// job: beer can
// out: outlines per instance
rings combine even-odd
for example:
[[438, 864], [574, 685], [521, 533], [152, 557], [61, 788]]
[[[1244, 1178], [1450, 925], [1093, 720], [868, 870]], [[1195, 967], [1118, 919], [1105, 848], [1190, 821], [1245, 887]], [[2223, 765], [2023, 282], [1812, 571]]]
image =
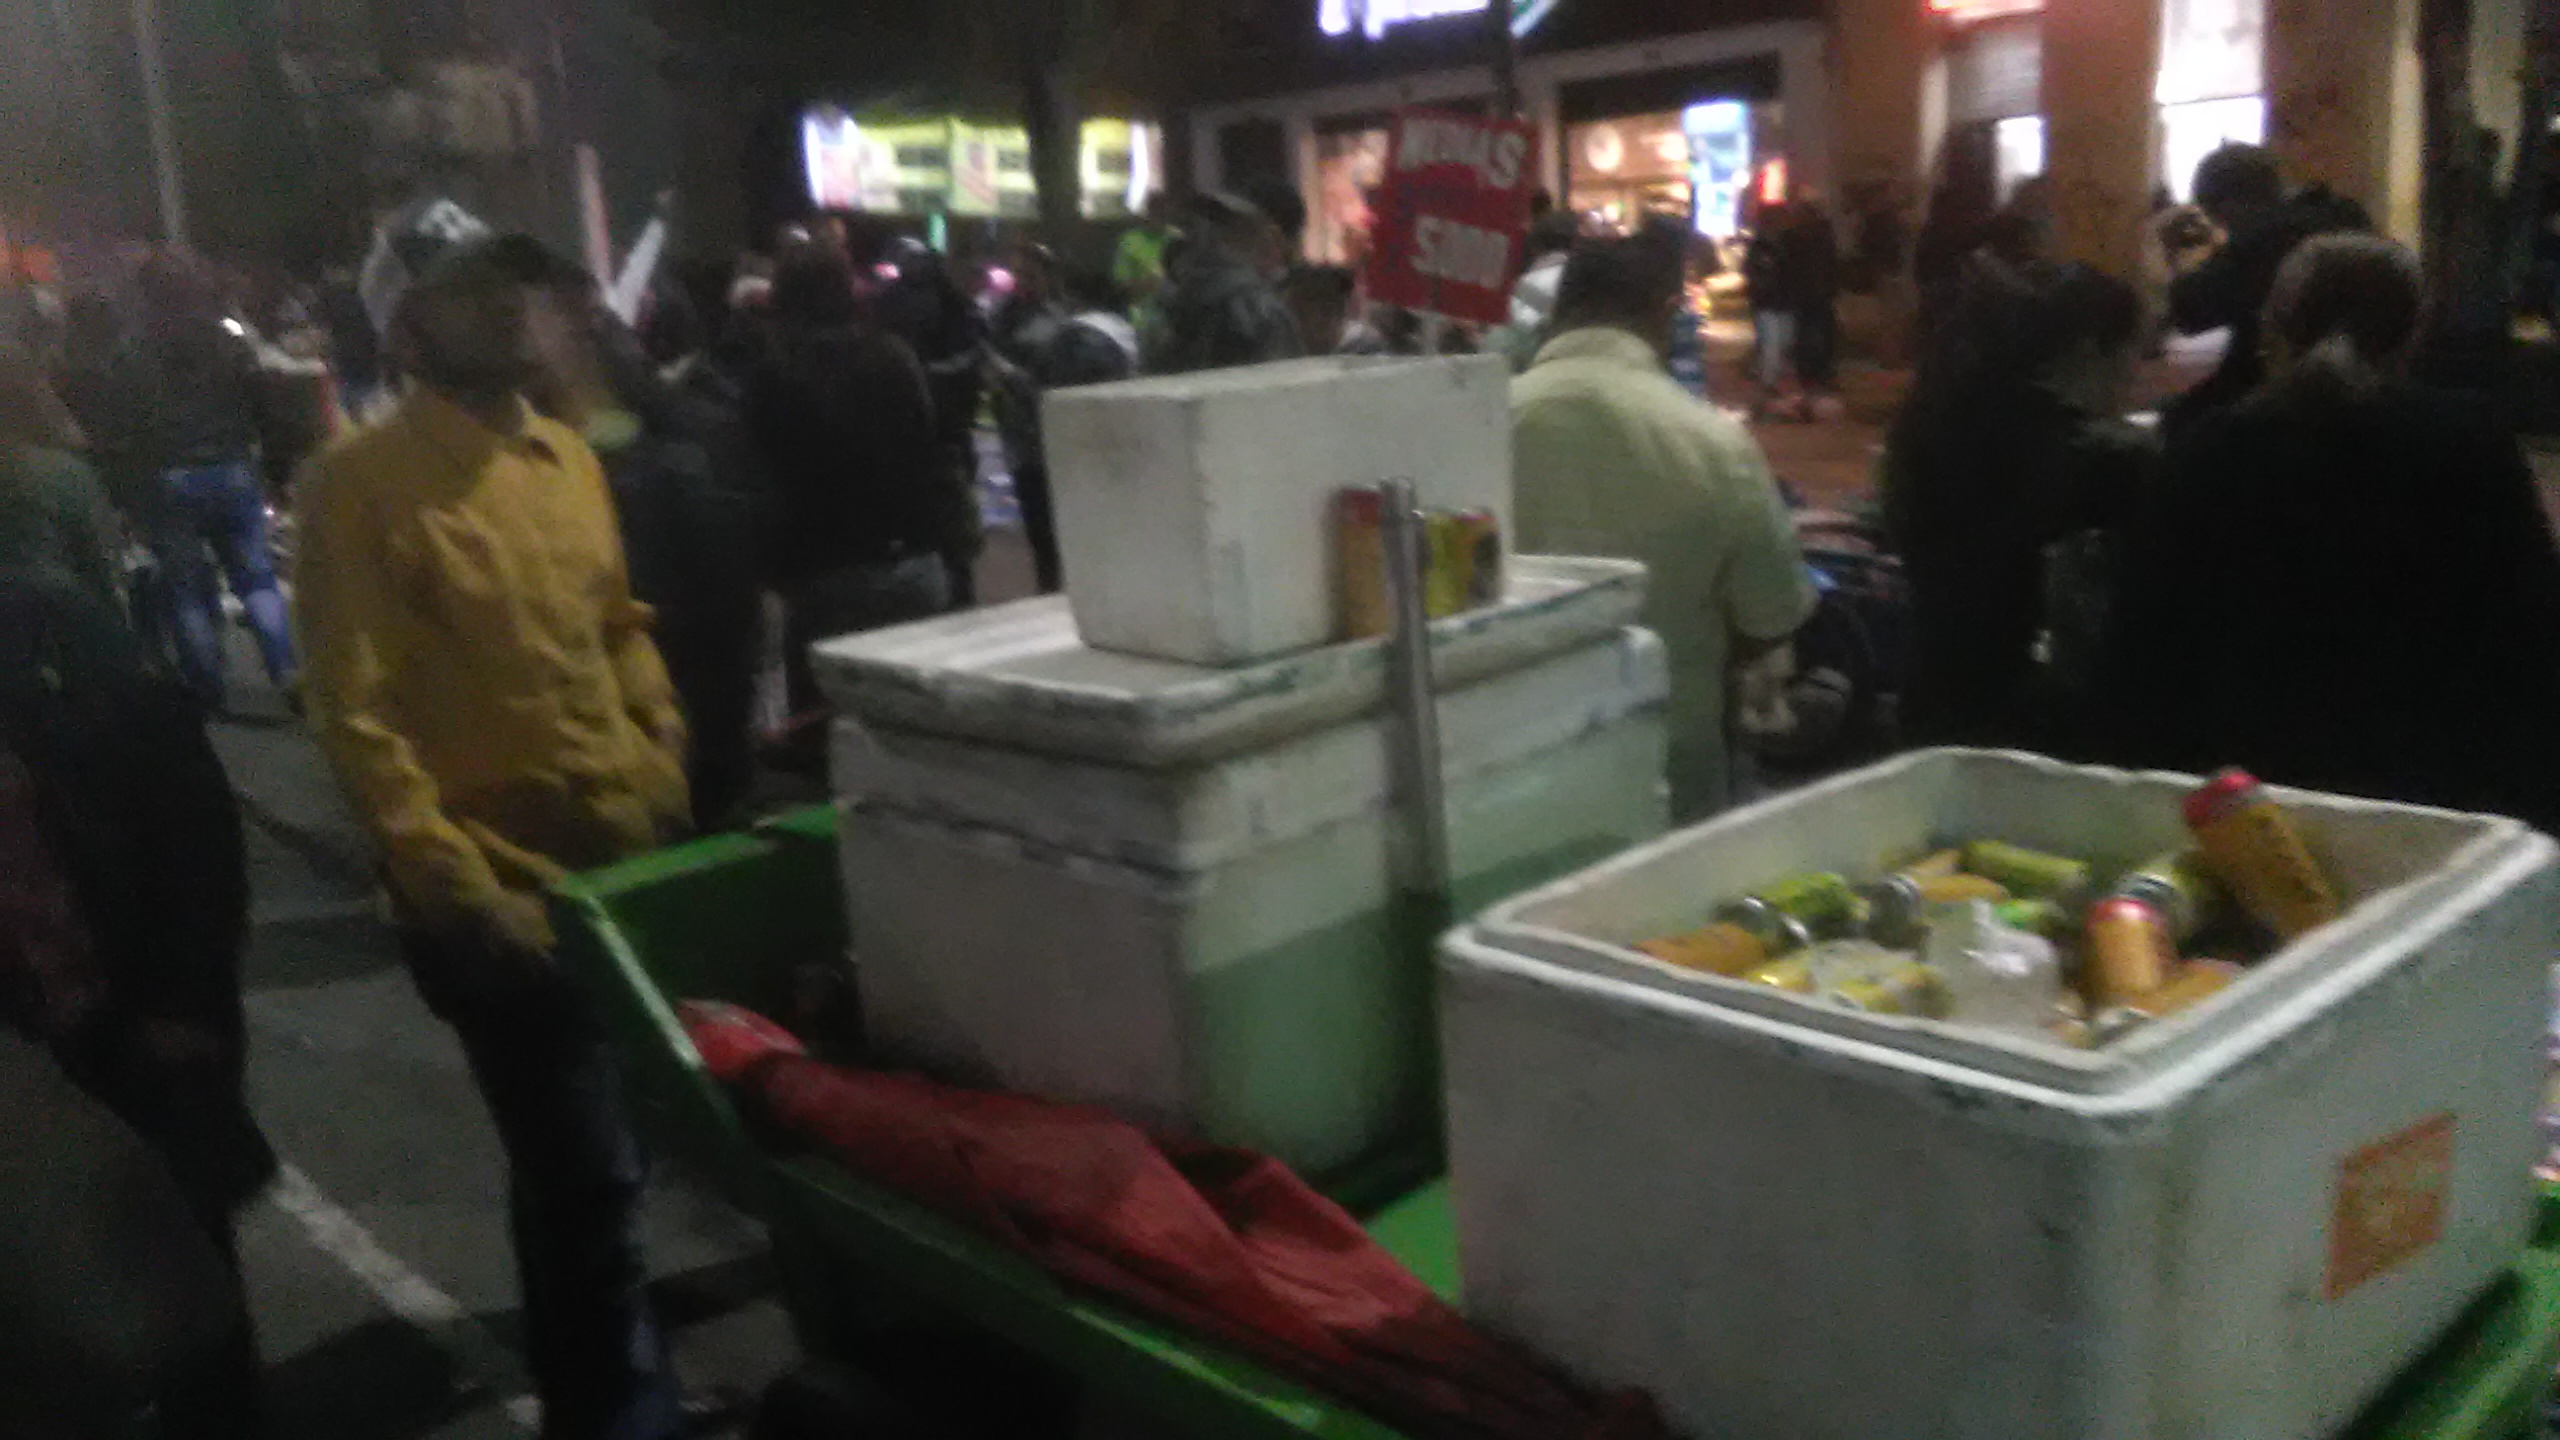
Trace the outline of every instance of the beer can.
[[2073, 928], [2070, 914], [2064, 907], [2049, 900], [2012, 900], [1994, 905], [1994, 917], [2008, 928], [2053, 939], [2066, 935]]
[[1769, 963], [1772, 956], [1767, 946], [1753, 933], [1736, 924], [1720, 922], [1680, 935], [1644, 942], [1636, 947], [1640, 952], [1681, 968], [1730, 978], [1742, 976]]
[[2115, 896], [2142, 901], [2160, 910], [2169, 923], [2173, 937], [2181, 943], [2193, 938], [2205, 921], [2210, 895], [2210, 883], [2196, 854], [2182, 851], [2161, 856], [2127, 873], [2116, 885]]
[[2166, 919], [2157, 908], [2136, 900], [2112, 898], [2092, 907], [2087, 924], [2086, 987], [2092, 1006], [2119, 1006], [2164, 988], [2175, 970], [2177, 957]]
[[2216, 960], [2199, 960], [2179, 965], [2167, 985], [2147, 994], [2129, 999], [2123, 1007], [2152, 1020], [2163, 1020], [2193, 1008], [2230, 987], [2244, 973], [2238, 965]]
[[1354, 487], [1338, 491], [1335, 505], [1336, 575], [1339, 632], [1343, 638], [1355, 640], [1385, 635], [1393, 629], [1393, 611], [1386, 580], [1383, 497], [1374, 489]]
[[1747, 983], [1781, 990], [1801, 995], [1812, 995], [1816, 988], [1811, 964], [1800, 957], [1777, 961], [1753, 971], [1743, 977]]
[[1995, 880], [2019, 897], [2049, 899], [2064, 902], [2088, 894], [2090, 867], [2082, 862], [1997, 841], [1979, 841], [1965, 847], [1965, 867], [1972, 874]]
[[1831, 938], [1851, 934], [1862, 928], [1866, 916], [1865, 905], [1856, 889], [1843, 877], [1834, 873], [1811, 872], [1787, 877], [1757, 890], [1751, 897], [1800, 922], [1818, 938]]
[[1735, 925], [1755, 936], [1773, 957], [1786, 955], [1806, 948], [1813, 943], [1813, 935], [1804, 923], [1759, 897], [1746, 897], [1723, 907], [1715, 917], [1718, 921]]
[[1908, 963], [1866, 979], [1847, 981], [1832, 987], [1824, 997], [1844, 1007], [1867, 1013], [1944, 1019], [1950, 1008], [1947, 988], [1938, 973], [1924, 964]]
[[2343, 907], [2332, 879], [2311, 852], [2298, 826], [2257, 779], [2236, 769], [2219, 776], [2186, 801], [2186, 819], [2207, 865], [2252, 916], [2286, 941], [2339, 917]]
[[1980, 876], [1961, 874], [1920, 877], [1904, 872], [1890, 876], [1865, 891], [1871, 933], [1888, 941], [1916, 941], [1923, 930], [1929, 913], [1938, 906], [1979, 900], [1997, 903], [2010, 899], [2008, 890], [1995, 881]]
[[1459, 519], [1470, 549], [1470, 564], [1466, 594], [1468, 608], [1476, 608], [1497, 604], [1505, 597], [1507, 579], [1505, 567], [1503, 537], [1498, 517], [1488, 510], [1474, 509], [1460, 513]]

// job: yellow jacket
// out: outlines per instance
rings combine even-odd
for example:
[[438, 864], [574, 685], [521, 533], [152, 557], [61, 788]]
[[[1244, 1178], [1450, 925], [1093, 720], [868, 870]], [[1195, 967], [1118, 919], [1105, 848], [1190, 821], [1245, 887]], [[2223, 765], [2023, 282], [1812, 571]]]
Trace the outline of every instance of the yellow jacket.
[[676, 830], [686, 813], [682, 726], [671, 686], [648, 632], [653, 612], [631, 598], [624, 554], [599, 461], [572, 431], [526, 412], [511, 434], [497, 431], [423, 387], [382, 422], [332, 447], [302, 480], [297, 600], [309, 708], [322, 747], [382, 851], [395, 898], [428, 928], [493, 933], [537, 949], [552, 943], [540, 893], [564, 874], [645, 851]]

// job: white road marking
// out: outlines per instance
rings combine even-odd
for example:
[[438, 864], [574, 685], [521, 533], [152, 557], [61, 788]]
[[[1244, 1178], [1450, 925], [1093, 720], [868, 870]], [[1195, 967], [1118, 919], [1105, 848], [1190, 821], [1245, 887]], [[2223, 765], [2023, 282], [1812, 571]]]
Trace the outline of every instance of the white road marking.
[[[513, 1369], [506, 1350], [458, 1301], [382, 1246], [352, 1215], [327, 1198], [303, 1171], [288, 1163], [281, 1166], [267, 1198], [300, 1227], [312, 1244], [360, 1281], [390, 1313], [425, 1333], [455, 1359], [465, 1393], [476, 1394], [494, 1390]], [[504, 1410], [512, 1424], [529, 1435], [540, 1431], [539, 1402], [529, 1395], [507, 1400]]]

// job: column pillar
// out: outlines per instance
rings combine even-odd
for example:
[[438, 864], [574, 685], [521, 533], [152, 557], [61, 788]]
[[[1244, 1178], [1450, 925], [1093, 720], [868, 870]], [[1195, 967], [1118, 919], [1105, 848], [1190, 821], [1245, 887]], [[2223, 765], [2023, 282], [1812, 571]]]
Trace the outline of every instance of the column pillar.
[[1837, 214], [1839, 198], [1835, 161], [1831, 87], [1825, 65], [1826, 38], [1820, 30], [1809, 30], [1786, 41], [1780, 53], [1782, 95], [1786, 107], [1785, 130], [1792, 185], [1824, 192]]
[[1899, 187], [1907, 202], [1915, 206], [1925, 199], [1929, 134], [1926, 100], [1927, 78], [1938, 49], [1935, 29], [1924, 0], [1835, 0], [1831, 37], [1836, 96], [1838, 177], [1843, 187], [1891, 182]]
[[2129, 281], [2141, 275], [2156, 166], [2156, 86], [2161, 42], [2159, 0], [2068, 0], [2047, 6], [2043, 16], [2042, 96], [2047, 125], [2047, 172], [2051, 181], [2057, 244], [2063, 256]]
[[1525, 118], [1537, 129], [1539, 184], [1562, 205], [1565, 199], [1565, 140], [1561, 114], [1560, 88], [1552, 78], [1536, 71], [1522, 78]]
[[2409, 229], [2415, 230], [2415, 197], [2412, 167], [2421, 121], [2416, 91], [2415, 6], [2412, 0], [2266, 0], [2265, 62], [2269, 111], [2269, 141], [2292, 184], [2322, 184], [2363, 204], [2384, 227], [2399, 233], [2394, 210], [2406, 207]]

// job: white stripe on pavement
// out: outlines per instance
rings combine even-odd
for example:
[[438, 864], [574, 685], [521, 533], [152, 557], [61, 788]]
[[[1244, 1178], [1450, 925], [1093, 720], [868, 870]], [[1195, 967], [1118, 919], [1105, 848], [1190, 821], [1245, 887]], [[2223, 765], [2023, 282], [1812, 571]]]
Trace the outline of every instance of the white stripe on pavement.
[[[277, 1208], [299, 1225], [313, 1245], [357, 1278], [392, 1314], [425, 1333], [455, 1359], [465, 1393], [492, 1392], [511, 1369], [506, 1350], [459, 1302], [386, 1249], [349, 1213], [327, 1198], [303, 1171], [288, 1163], [281, 1165], [268, 1197]], [[518, 1396], [503, 1407], [510, 1421], [527, 1434], [539, 1431], [539, 1406], [531, 1396]]]

